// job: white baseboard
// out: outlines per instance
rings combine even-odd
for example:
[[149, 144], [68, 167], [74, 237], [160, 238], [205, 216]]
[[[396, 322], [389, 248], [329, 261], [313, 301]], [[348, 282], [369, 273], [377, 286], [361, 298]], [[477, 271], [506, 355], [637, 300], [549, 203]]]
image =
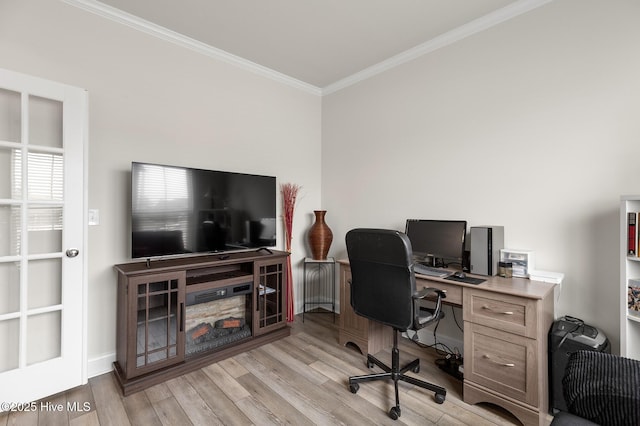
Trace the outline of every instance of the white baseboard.
[[88, 360], [88, 365], [87, 372], [88, 378], [90, 378], [110, 372], [113, 370], [113, 364], [116, 359], [116, 353], [111, 353], [109, 354], [105, 354], [101, 356], [95, 357]]

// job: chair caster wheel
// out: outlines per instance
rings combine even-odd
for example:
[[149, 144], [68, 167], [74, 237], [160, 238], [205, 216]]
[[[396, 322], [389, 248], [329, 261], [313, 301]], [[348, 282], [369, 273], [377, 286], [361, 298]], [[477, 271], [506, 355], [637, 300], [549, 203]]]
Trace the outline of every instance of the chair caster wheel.
[[445, 400], [446, 395], [442, 394], [435, 394], [434, 398], [436, 403], [441, 404], [443, 404]]
[[349, 385], [349, 390], [350, 388], [351, 393], [356, 394], [359, 389], [359, 385], [356, 383]]
[[396, 407], [392, 407], [389, 412], [389, 417], [394, 420], [396, 420], [400, 417], [401, 413], [401, 411], [399, 407], [395, 406]]
[[420, 372], [420, 367], [419, 365], [415, 367], [411, 370], [415, 373], [416, 373], [416, 374]]
[[372, 368], [374, 367], [374, 363], [370, 361], [367, 361], [367, 366], [368, 368]]

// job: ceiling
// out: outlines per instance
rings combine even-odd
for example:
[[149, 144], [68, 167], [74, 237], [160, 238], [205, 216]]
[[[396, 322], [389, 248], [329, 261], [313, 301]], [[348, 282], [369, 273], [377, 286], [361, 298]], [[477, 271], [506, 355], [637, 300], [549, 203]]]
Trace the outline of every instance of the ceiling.
[[277, 76], [320, 91], [340, 88], [379, 70], [386, 69], [482, 30], [546, 3], [552, 0], [179, 0], [65, 0], [85, 8], [101, 9], [104, 15], [149, 32], [150, 28], [159, 33], [197, 45], [199, 50], [209, 47], [217, 54]]

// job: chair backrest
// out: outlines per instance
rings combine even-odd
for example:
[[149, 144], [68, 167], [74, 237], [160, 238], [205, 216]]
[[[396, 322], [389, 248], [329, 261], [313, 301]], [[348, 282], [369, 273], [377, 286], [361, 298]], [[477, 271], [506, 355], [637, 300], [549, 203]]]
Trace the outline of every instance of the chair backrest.
[[413, 297], [416, 287], [412, 259], [412, 250], [410, 241], [404, 233], [398, 231], [377, 229], [353, 229], [346, 234], [346, 243], [351, 272], [351, 305], [356, 313], [367, 318], [380, 322], [402, 331], [409, 329], [413, 323]]

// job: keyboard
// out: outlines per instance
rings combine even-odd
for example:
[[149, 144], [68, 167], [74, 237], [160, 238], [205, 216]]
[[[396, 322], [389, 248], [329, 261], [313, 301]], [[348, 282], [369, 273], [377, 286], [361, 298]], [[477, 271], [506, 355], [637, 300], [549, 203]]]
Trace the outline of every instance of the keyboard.
[[414, 272], [418, 274], [429, 276], [444, 278], [450, 276], [455, 272], [446, 270], [441, 268], [431, 267], [424, 265], [420, 263], [414, 263]]

